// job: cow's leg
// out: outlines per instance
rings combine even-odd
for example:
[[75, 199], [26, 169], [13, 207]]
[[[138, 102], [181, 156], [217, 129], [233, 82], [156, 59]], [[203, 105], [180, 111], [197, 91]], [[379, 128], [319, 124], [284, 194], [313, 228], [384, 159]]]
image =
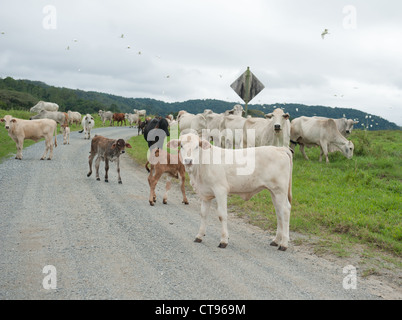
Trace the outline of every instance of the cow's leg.
[[[46, 145], [49, 150], [50, 150], [48, 160], [51, 160], [53, 156], [53, 146], [52, 142], [53, 134], [48, 140], [47, 138]], [[47, 152], [45, 150], [45, 157]]]
[[227, 223], [227, 193], [224, 191], [215, 194], [217, 202], [217, 210], [219, 219], [222, 225], [221, 234], [221, 238], [219, 246], [221, 248], [226, 248], [228, 241], [229, 236], [228, 232]]
[[324, 154], [326, 159], [326, 163], [329, 163], [328, 154], [328, 148], [327, 144], [321, 144], [320, 148], [321, 150], [320, 155], [319, 162], [322, 162], [322, 155]]
[[109, 161], [107, 157], [105, 155], [105, 182], [108, 182], [108, 175], [109, 165]]
[[96, 176], [96, 180], [99, 181], [100, 181], [99, 172], [99, 168], [101, 159], [99, 155], [98, 155], [97, 159], [95, 161]]
[[122, 182], [120, 174], [119, 158], [119, 156], [116, 161], [117, 170], [118, 176], [118, 183], [121, 184], [122, 184]]
[[179, 174], [181, 181], [181, 190], [183, 197], [183, 201], [181, 202], [187, 205], [189, 204], [189, 203], [185, 193], [185, 172], [181, 173], [183, 174]]
[[279, 246], [278, 250], [284, 251], [288, 248], [289, 236], [289, 226], [291, 205], [290, 205], [287, 194], [285, 191], [281, 192], [277, 192], [274, 194], [271, 190], [272, 201], [275, 208], [277, 219], [277, 231], [276, 236], [271, 243], [272, 246]]
[[167, 204], [168, 191], [171, 189], [171, 177], [169, 176], [168, 175], [166, 184], [165, 193], [163, 199], [163, 204]]
[[205, 235], [206, 227], [207, 217], [209, 213], [211, 205], [211, 200], [202, 200], [201, 205], [201, 214], [200, 212], [201, 222], [200, 227], [198, 233], [194, 242], [200, 243]]
[[[149, 202], [151, 206], [153, 206], [156, 200], [156, 196], [155, 189], [158, 182], [163, 173], [162, 172], [158, 173], [156, 171], [154, 167], [153, 169], [151, 165], [151, 170], [149, 176], [148, 175], [148, 180], [150, 188], [150, 193]], [[153, 176], [152, 172], [156, 173]]]
[[24, 140], [22, 139], [17, 139], [16, 143], [17, 153], [15, 159], [22, 160], [22, 154], [23, 144]]
[[302, 154], [306, 160], [310, 160], [309, 159], [305, 152], [304, 145], [305, 144], [299, 144], [300, 148], [300, 150]]

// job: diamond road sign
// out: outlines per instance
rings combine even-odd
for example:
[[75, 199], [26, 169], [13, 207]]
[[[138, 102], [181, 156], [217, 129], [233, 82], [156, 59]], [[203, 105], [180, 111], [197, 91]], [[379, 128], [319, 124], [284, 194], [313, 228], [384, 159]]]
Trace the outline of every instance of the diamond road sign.
[[254, 98], [258, 93], [262, 91], [265, 87], [249, 69], [249, 66], [246, 71], [234, 82], [231, 84], [231, 88], [239, 95], [246, 104]]

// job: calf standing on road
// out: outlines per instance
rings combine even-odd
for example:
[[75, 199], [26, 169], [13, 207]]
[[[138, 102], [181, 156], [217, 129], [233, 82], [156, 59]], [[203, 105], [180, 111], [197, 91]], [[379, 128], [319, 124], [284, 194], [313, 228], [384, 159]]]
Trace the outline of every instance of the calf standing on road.
[[95, 135], [91, 143], [91, 149], [89, 159], [89, 167], [90, 171], [88, 172], [87, 177], [89, 177], [92, 173], [92, 163], [95, 155], [98, 155], [95, 162], [96, 178], [99, 182], [99, 170], [100, 160], [105, 161], [105, 182], [108, 182], [109, 161], [116, 161], [117, 167], [118, 179], [118, 183], [122, 184], [121, 176], [120, 175], [119, 158], [122, 153], [125, 153], [125, 148], [131, 148], [133, 147], [122, 139], [109, 139], [105, 137], [101, 136]]

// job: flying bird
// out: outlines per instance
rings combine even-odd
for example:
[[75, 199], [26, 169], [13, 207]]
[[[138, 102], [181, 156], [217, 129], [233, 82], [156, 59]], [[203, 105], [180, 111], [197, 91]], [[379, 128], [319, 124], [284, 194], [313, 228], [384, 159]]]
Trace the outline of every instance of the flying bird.
[[142, 54], [140, 50], [138, 53], [138, 55], [141, 55]]
[[70, 50], [70, 48], [71, 47], [67, 46], [66, 50]]
[[120, 38], [124, 38], [124, 34], [121, 34]]
[[324, 29], [324, 30], [321, 34], [322, 39], [324, 39], [325, 35], [329, 34], [328, 29]]
[[6, 32], [2, 31], [1, 34], [4, 35], [5, 33]]
[[127, 49], [130, 49], [131, 48], [129, 44], [127, 47]]

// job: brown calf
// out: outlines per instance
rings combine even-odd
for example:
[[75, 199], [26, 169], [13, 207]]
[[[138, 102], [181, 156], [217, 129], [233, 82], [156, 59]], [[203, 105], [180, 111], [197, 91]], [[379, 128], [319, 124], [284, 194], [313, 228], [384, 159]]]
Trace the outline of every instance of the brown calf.
[[123, 139], [109, 139], [102, 136], [95, 135], [91, 143], [91, 149], [89, 159], [89, 166], [90, 170], [87, 175], [88, 178], [92, 173], [92, 163], [95, 155], [98, 155], [95, 161], [96, 176], [96, 180], [100, 181], [99, 174], [99, 170], [100, 160], [105, 161], [105, 182], [108, 182], [109, 161], [116, 161], [117, 167], [118, 179], [118, 183], [122, 184], [120, 173], [119, 160], [120, 155], [125, 152], [125, 148], [132, 148], [130, 144], [126, 143]]
[[[183, 197], [182, 203], [189, 204], [185, 192], [185, 170], [184, 166], [178, 158], [178, 155], [174, 155], [170, 154], [163, 150], [159, 149], [151, 149], [150, 159], [145, 166], [145, 167], [149, 173], [148, 180], [150, 188], [150, 192], [149, 203], [153, 207], [156, 200], [155, 188], [160, 178], [164, 173], [168, 173], [168, 180], [166, 184], [166, 190], [163, 199], [163, 204], [167, 204], [167, 198], [168, 192], [171, 187], [171, 183], [170, 178], [173, 177], [177, 179], [181, 178], [181, 189]], [[162, 164], [155, 159], [159, 157], [161, 159], [166, 159], [166, 164]], [[151, 169], [147, 168], [149, 163], [151, 163]]]

